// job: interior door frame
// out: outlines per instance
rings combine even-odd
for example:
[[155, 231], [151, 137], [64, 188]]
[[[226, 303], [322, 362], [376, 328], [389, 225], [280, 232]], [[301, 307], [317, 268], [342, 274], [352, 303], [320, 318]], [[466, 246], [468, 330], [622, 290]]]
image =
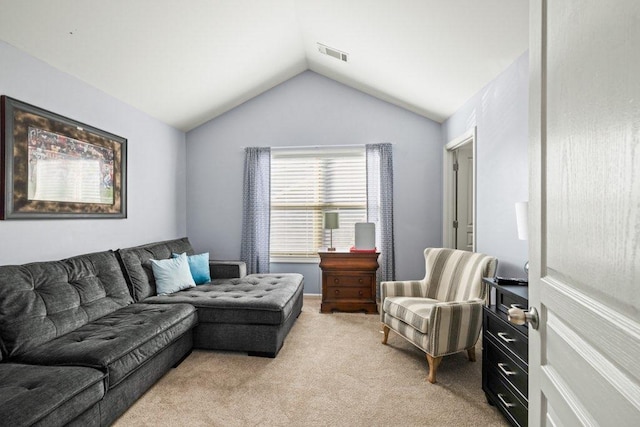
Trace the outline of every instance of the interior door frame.
[[[530, 70], [529, 93], [529, 201], [528, 210], [529, 280], [531, 285], [529, 289], [529, 305], [539, 310], [540, 322], [546, 325], [546, 313], [541, 310], [540, 282], [546, 274], [546, 268], [542, 240], [546, 234], [546, 225], [542, 219], [542, 212], [547, 210], [545, 203], [546, 197], [543, 173], [543, 163], [546, 156], [546, 108], [544, 91], [546, 87], [546, 0], [530, 1], [529, 12], [529, 52]], [[542, 380], [533, 367], [542, 367], [541, 349], [543, 344], [540, 333], [531, 332], [528, 337], [529, 347], [528, 352], [530, 371], [533, 375], [528, 376], [529, 401], [528, 422], [530, 426], [542, 425], [544, 412], [548, 409], [542, 407], [543, 403], [541, 395]], [[543, 325], [541, 332], [545, 329]]]
[[455, 182], [453, 166], [455, 159], [454, 151], [468, 144], [472, 145], [473, 158], [472, 167], [472, 220], [473, 236], [472, 251], [476, 252], [477, 232], [476, 209], [476, 186], [477, 164], [476, 142], [477, 138], [477, 128], [474, 126], [463, 134], [447, 143], [444, 147], [443, 152], [443, 248], [455, 248], [455, 238], [452, 225], [455, 213]]

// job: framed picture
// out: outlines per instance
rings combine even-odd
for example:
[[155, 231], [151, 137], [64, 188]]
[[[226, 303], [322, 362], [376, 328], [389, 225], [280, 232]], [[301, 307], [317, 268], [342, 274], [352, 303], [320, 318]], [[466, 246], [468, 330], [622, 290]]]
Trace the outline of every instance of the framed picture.
[[1, 152], [0, 179], [2, 198], [0, 202], [0, 219], [126, 218], [126, 184], [127, 140], [123, 138], [3, 95], [0, 99], [1, 107], [1, 135], [0, 148]]

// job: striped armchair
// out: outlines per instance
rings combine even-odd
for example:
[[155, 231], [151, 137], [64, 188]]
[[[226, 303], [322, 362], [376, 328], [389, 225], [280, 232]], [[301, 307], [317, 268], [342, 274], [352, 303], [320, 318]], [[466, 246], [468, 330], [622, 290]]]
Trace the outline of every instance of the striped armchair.
[[394, 331], [425, 352], [429, 367], [429, 382], [436, 383], [436, 372], [443, 356], [466, 350], [470, 361], [475, 361], [475, 345], [479, 336], [482, 324], [482, 309], [486, 296], [486, 289], [482, 282], [482, 277], [494, 277], [497, 266], [497, 259], [483, 254], [452, 249], [428, 248], [424, 251], [426, 266], [426, 274], [424, 279], [419, 281], [403, 281], [381, 282], [381, 299], [382, 303], [381, 318], [384, 333], [383, 344], [387, 344], [390, 329]]

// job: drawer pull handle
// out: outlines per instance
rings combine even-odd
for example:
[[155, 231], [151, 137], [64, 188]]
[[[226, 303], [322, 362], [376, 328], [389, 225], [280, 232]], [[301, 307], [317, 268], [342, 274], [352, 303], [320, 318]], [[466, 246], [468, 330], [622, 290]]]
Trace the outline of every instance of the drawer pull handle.
[[338, 284], [339, 283], [339, 279], [337, 278], [335, 278], [334, 281], [334, 283]]
[[497, 365], [502, 372], [507, 376], [516, 375], [516, 372], [508, 370], [508, 365], [504, 363], [498, 363]]
[[517, 339], [510, 338], [506, 333], [502, 332], [498, 332], [498, 334], [497, 335], [504, 341], [508, 343], [515, 342], [516, 340]]
[[360, 282], [358, 283], [363, 283], [363, 279], [361, 278], [360, 277], [358, 281]]
[[363, 291], [359, 291], [359, 296], [363, 296]]
[[339, 295], [340, 291], [341, 290], [335, 290], [335, 294], [338, 295]]
[[512, 408], [516, 406], [516, 405], [505, 400], [504, 396], [502, 393], [498, 393], [497, 396], [504, 406], [508, 408]]

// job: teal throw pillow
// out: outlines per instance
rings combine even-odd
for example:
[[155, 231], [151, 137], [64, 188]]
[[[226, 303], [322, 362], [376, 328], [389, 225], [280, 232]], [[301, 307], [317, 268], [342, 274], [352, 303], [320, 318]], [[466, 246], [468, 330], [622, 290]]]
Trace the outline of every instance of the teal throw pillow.
[[178, 257], [164, 260], [150, 260], [156, 284], [157, 295], [167, 295], [185, 289], [196, 286], [190, 271], [188, 260], [186, 254], [183, 254]]
[[[187, 256], [188, 264], [193, 278], [196, 285], [199, 285], [211, 282], [209, 263], [209, 252], [195, 255]], [[171, 255], [175, 258], [175, 257], [180, 256], [176, 252]]]

